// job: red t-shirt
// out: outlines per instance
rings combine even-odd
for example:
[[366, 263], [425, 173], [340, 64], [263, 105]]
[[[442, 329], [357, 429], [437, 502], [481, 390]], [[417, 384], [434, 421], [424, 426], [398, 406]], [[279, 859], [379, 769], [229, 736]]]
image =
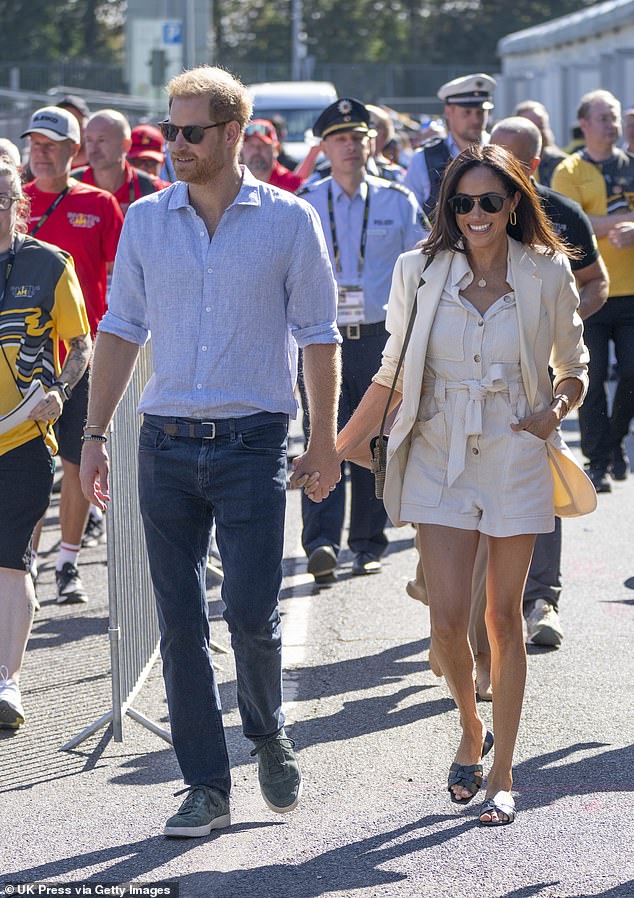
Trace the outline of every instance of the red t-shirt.
[[[84, 298], [92, 336], [96, 333], [97, 326], [106, 311], [107, 264], [114, 261], [123, 222], [123, 215], [117, 202], [111, 194], [71, 179], [71, 188], [36, 234], [38, 239], [63, 249], [72, 255]], [[24, 186], [24, 192], [31, 200], [31, 210], [28, 225], [30, 232], [55, 200], [57, 194], [46, 193], [37, 188], [35, 180]]]
[[283, 166], [275, 159], [270, 179], [269, 177], [268, 183], [294, 193], [303, 183], [303, 178], [292, 172]]
[[[131, 203], [145, 195], [167, 188], [170, 184], [145, 172], [136, 169], [125, 160], [125, 179], [121, 187], [112, 195], [116, 198], [123, 213], [125, 215]], [[96, 186], [92, 167], [88, 166], [72, 173], [83, 183]]]

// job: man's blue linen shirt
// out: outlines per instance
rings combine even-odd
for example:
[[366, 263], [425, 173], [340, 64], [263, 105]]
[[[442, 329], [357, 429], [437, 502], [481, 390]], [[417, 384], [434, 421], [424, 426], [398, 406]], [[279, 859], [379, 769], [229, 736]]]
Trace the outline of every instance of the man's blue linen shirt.
[[129, 208], [117, 253], [108, 310], [98, 329], [142, 346], [152, 338], [153, 373], [142, 395], [138, 411], [160, 415], [213, 419], [243, 416], [263, 411], [297, 414], [294, 390], [297, 372], [297, 348], [320, 343], [338, 343], [341, 339], [336, 326], [336, 287], [320, 221], [310, 205], [287, 192], [257, 180], [244, 168], [242, 186], [234, 202], [227, 208], [211, 241], [204, 223], [189, 203], [188, 187], [182, 181], [138, 201]]

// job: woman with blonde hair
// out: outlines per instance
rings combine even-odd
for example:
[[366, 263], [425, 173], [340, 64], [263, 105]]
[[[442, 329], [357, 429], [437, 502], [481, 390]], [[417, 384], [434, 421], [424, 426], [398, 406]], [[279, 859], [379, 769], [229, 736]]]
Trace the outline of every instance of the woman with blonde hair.
[[[422, 249], [401, 255], [395, 267], [386, 323], [389, 334], [382, 365], [354, 415], [338, 438], [340, 457], [355, 457], [377, 429], [393, 385], [392, 408], [401, 403], [389, 440], [384, 502], [393, 522], [417, 526], [428, 593], [434, 649], [460, 713], [462, 736], [447, 782], [451, 800], [462, 805], [472, 800], [483, 782], [482, 759], [494, 743], [478, 713], [473, 678], [474, 658], [467, 638], [474, 562], [479, 538], [488, 540], [486, 625], [491, 645], [495, 755], [479, 820], [488, 827], [510, 823], [516, 818], [512, 789], [512, 763], [524, 693], [526, 660], [522, 629], [522, 595], [536, 534], [554, 529], [554, 483], [549, 458], [566, 450], [556, 427], [582, 401], [587, 385], [587, 359], [577, 307], [579, 301], [567, 257], [571, 253], [549, 226], [528, 178], [514, 157], [499, 146], [472, 146], [463, 151], [446, 169], [432, 232]], [[506, 231], [509, 223], [521, 229], [522, 242], [512, 239]], [[405, 342], [403, 368], [394, 379]], [[578, 470], [582, 490], [586, 490], [585, 475]], [[554, 371], [554, 383], [549, 376], [549, 361]], [[595, 498], [586, 494], [588, 509]]]

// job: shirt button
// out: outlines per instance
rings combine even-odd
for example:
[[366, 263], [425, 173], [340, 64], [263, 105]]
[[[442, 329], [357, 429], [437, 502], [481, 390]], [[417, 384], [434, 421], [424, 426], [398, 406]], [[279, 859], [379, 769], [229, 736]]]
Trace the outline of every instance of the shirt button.
[[210, 312], [211, 311], [211, 307], [207, 306], [206, 308], [206, 312]]
[[471, 449], [474, 456], [480, 455], [479, 454], [479, 449], [475, 447]]
[[481, 327], [483, 326], [484, 322], [483, 320], [478, 320], [478, 326]]
[[212, 268], [208, 268], [207, 271], [209, 273], [213, 273], [213, 269]]
[[202, 351], [207, 351], [208, 346], [204, 345], [201, 347]]
[[513, 301], [513, 297], [509, 295], [506, 295], [504, 298], [504, 302], [509, 303], [510, 303]]
[[197, 384], [197, 389], [200, 390], [202, 389], [202, 384]]
[[200, 232], [200, 237], [204, 237], [205, 236], [205, 232], [203, 231]]
[[477, 355], [474, 355], [474, 361], [478, 363], [481, 361], [481, 357], [479, 354], [475, 354]]

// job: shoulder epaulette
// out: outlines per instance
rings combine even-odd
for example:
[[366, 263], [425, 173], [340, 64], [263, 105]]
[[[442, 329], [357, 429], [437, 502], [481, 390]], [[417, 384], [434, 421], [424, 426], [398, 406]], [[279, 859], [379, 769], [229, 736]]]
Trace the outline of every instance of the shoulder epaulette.
[[395, 181], [386, 181], [390, 189], [396, 190], [409, 197], [413, 195], [412, 190], [400, 183]]
[[428, 139], [421, 144], [420, 149], [422, 150], [434, 147], [446, 141], [446, 139], [440, 136], [436, 136]]

